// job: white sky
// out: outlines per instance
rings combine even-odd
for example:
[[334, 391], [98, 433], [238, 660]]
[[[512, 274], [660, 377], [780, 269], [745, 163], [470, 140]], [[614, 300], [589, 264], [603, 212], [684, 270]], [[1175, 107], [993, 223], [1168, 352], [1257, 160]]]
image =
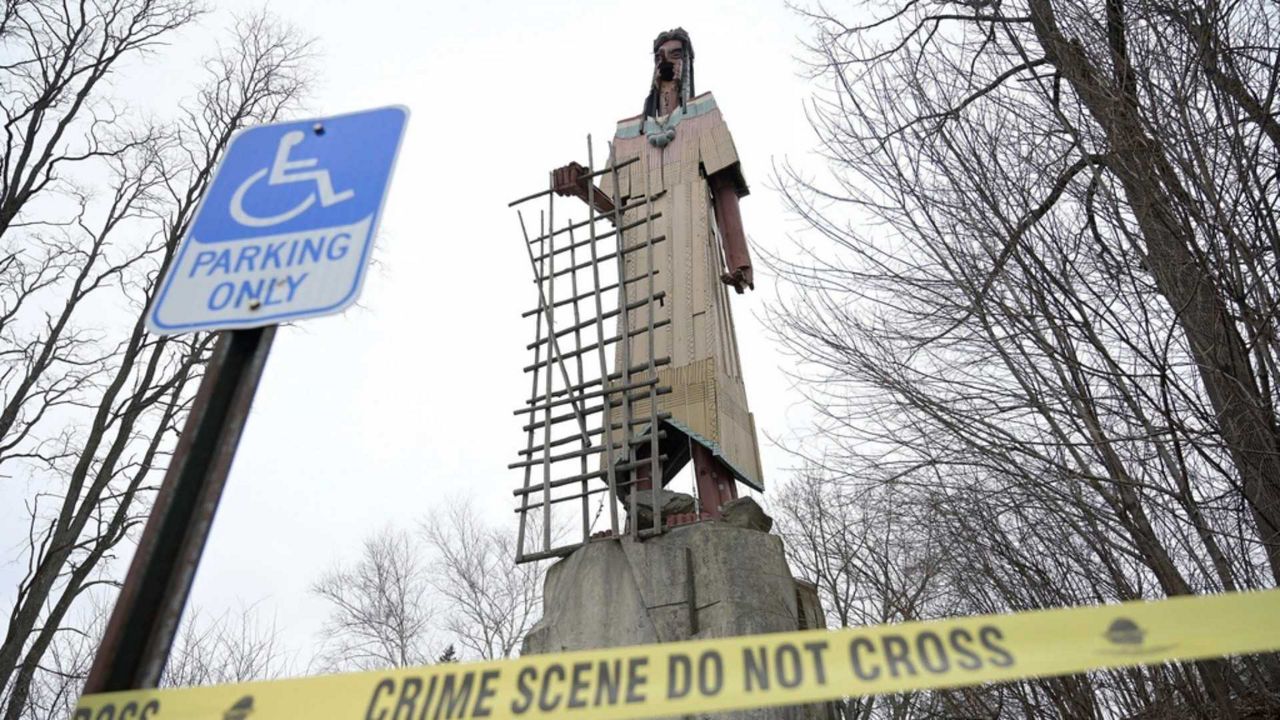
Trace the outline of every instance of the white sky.
[[[309, 645], [326, 609], [306, 589], [335, 560], [353, 558], [363, 537], [389, 524], [408, 528], [449, 497], [469, 497], [486, 516], [514, 523], [512, 491], [521, 476], [505, 468], [524, 441], [512, 411], [527, 394], [527, 329], [519, 315], [537, 302], [516, 219], [506, 202], [544, 187], [548, 170], [570, 160], [586, 161], [585, 136], [592, 132], [600, 162], [617, 119], [639, 113], [650, 74], [650, 43], [656, 32], [679, 25], [689, 30], [695, 47], [697, 90], [714, 91], [738, 146], [752, 194], [741, 204], [748, 236], [757, 248], [783, 249], [795, 225], [770, 187], [770, 164], [786, 157], [801, 161], [814, 143], [802, 110], [808, 88], [795, 59], [807, 26], [778, 0], [707, 2], [390, 2], [386, 0], [273, 0], [269, 10], [320, 40], [310, 115], [334, 114], [389, 104], [406, 104], [412, 113], [382, 224], [375, 267], [358, 309], [279, 333], [195, 585], [192, 601], [210, 611], [251, 602], [277, 618], [291, 646]], [[772, 280], [757, 270], [757, 292], [733, 298], [749, 399], [760, 432], [766, 485], [779, 487], [793, 461], [766, 439], [804, 428], [807, 412], [782, 371], [788, 360], [772, 345], [756, 316], [773, 296]], [[155, 82], [159, 78], [193, 77], [219, 32], [189, 31], [163, 57], [116, 84], [159, 113], [191, 87], [183, 82]], [[203, 27], [218, 30], [259, 3], [223, 1]], [[0, 573], [7, 590], [16, 571], [10, 555]], [[10, 531], [0, 530], [5, 551], [13, 547]]]

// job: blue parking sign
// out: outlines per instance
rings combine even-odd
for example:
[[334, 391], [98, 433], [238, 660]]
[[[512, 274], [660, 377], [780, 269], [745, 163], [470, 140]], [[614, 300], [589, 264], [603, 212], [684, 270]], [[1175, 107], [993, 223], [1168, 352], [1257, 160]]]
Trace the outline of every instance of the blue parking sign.
[[373, 239], [409, 114], [406, 107], [389, 107], [326, 118], [256, 126], [243, 130], [232, 139], [146, 318], [149, 330], [161, 334], [261, 326], [340, 312], [357, 300], [372, 248]]

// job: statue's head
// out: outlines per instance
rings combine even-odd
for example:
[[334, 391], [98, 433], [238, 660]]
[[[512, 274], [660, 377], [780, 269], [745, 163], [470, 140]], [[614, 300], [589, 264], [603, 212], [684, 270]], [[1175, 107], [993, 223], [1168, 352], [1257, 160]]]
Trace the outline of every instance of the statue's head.
[[682, 28], [677, 27], [659, 34], [653, 41], [653, 53], [654, 67], [650, 92], [645, 104], [644, 116], [656, 115], [658, 107], [658, 91], [661, 83], [674, 81], [677, 85], [681, 105], [694, 96], [693, 48], [689, 34]]

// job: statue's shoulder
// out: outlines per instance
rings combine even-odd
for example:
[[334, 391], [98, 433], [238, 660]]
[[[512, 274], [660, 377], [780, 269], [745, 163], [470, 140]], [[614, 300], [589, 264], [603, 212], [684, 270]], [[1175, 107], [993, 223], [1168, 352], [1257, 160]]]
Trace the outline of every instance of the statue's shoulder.
[[687, 105], [686, 116], [691, 117], [709, 113], [717, 110], [717, 104], [713, 94], [709, 91], [696, 96], [689, 101]]
[[638, 114], [618, 121], [615, 135], [618, 139], [622, 139], [639, 136], [643, 121], [643, 115]]
[[[709, 90], [689, 100], [684, 113], [684, 117], [693, 117], [718, 110], [715, 98]], [[644, 118], [641, 113], [618, 121], [615, 136], [619, 139], [624, 139], [637, 137], [641, 134]]]
[[713, 94], [709, 91], [707, 91], [694, 97], [690, 102], [691, 105], [703, 106], [703, 112], [713, 109], [717, 107]]

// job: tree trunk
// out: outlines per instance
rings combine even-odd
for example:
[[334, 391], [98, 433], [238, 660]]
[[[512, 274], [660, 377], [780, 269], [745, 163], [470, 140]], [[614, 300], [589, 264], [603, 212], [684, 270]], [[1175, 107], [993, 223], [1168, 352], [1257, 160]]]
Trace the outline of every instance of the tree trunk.
[[[1177, 316], [1208, 397], [1217, 417], [1218, 427], [1239, 477], [1275, 582], [1280, 583], [1280, 442], [1272, 412], [1257, 386], [1247, 348], [1216, 288], [1212, 273], [1196, 255], [1194, 230], [1179, 218], [1173, 195], [1182, 195], [1181, 184], [1156, 141], [1145, 133], [1135, 98], [1101, 72], [1086, 55], [1080, 43], [1063, 36], [1058, 27], [1051, 0], [1030, 0], [1032, 25], [1050, 63], [1066, 79], [1107, 136], [1109, 144], [1107, 166], [1121, 184], [1146, 244], [1146, 261], [1158, 287]], [[1123, 67], [1128, 61], [1120, 54], [1115, 61]]]

